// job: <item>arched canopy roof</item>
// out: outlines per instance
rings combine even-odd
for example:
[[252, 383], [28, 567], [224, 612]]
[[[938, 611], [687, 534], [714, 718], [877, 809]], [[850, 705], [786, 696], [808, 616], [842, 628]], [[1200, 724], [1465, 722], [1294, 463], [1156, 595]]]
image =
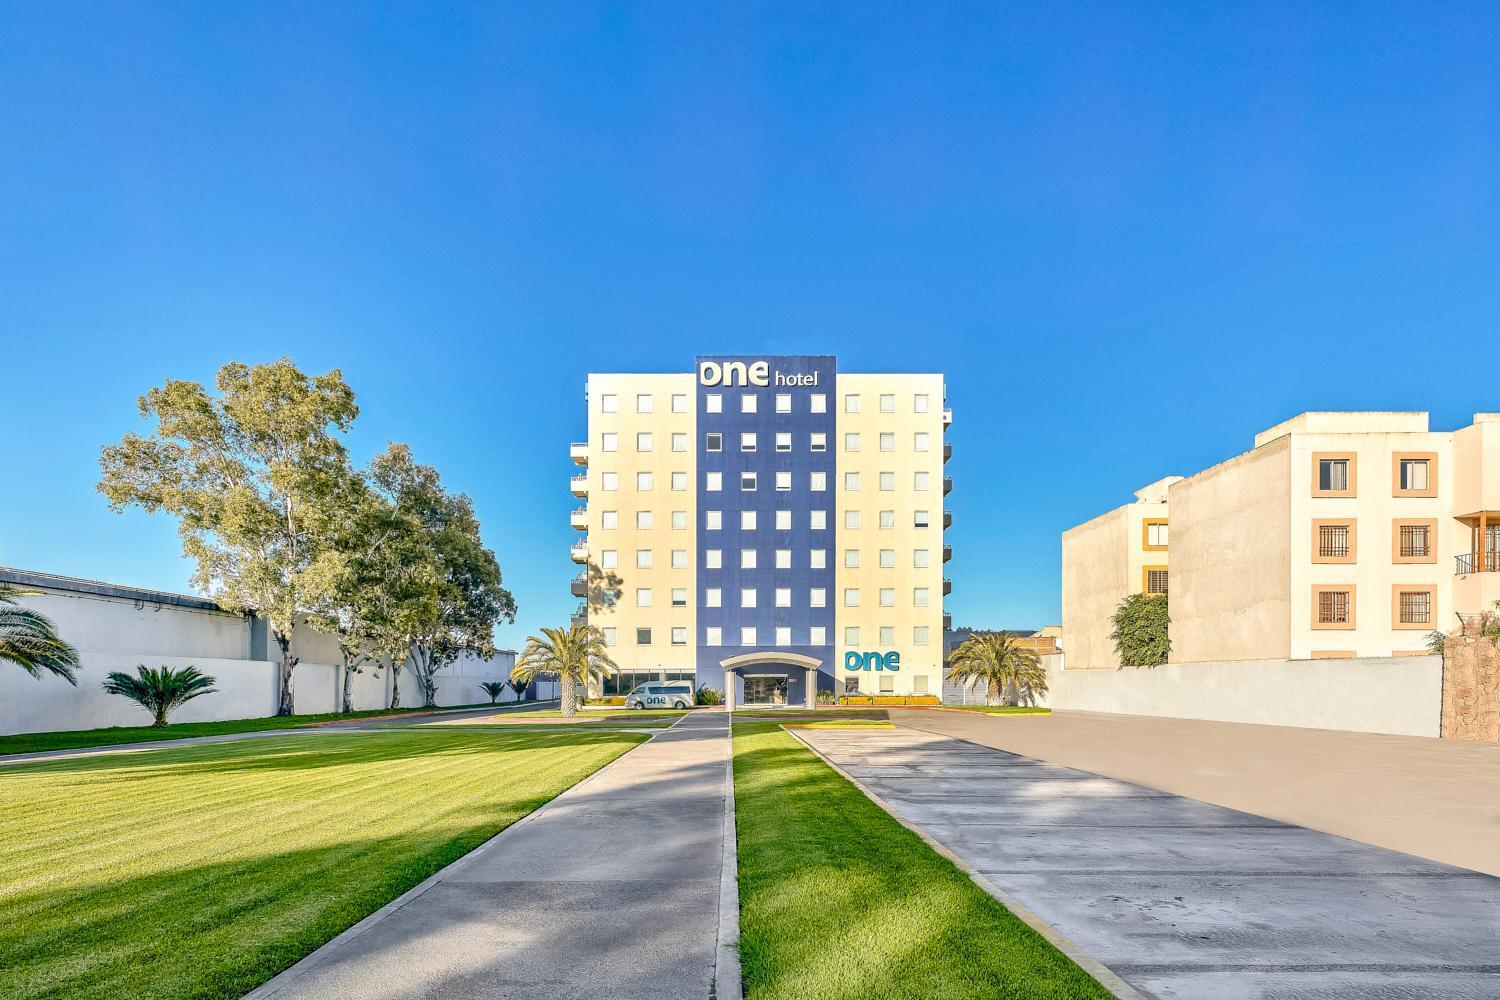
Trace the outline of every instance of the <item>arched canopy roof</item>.
[[743, 668], [755, 666], [790, 666], [808, 669], [818, 669], [822, 661], [816, 658], [800, 654], [783, 652], [761, 652], [744, 654], [727, 658], [720, 662], [725, 671], [733, 671]]

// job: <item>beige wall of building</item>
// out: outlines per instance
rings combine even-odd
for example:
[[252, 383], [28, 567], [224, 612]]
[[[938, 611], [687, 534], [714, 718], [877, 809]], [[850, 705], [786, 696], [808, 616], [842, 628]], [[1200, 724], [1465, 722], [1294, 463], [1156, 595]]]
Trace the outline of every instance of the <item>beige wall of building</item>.
[[[839, 374], [837, 380], [838, 492], [836, 550], [838, 589], [835, 614], [836, 684], [841, 693], [849, 676], [858, 676], [862, 693], [940, 694], [943, 651], [943, 553], [944, 467], [943, 384], [941, 375]], [[853, 672], [843, 669], [843, 654], [849, 651], [899, 651], [902, 663], [899, 672]], [[850, 408], [850, 397], [857, 397], [857, 410]], [[917, 399], [925, 400], [925, 410], [918, 410]], [[857, 595], [857, 606], [847, 601]]]

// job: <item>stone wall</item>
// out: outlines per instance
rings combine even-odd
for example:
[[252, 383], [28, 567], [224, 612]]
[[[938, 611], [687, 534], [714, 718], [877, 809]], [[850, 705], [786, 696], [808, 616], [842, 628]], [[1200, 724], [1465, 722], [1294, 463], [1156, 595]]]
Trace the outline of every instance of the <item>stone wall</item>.
[[1484, 742], [1500, 742], [1500, 648], [1494, 639], [1460, 632], [1448, 637], [1444, 648], [1441, 732], [1444, 738]]

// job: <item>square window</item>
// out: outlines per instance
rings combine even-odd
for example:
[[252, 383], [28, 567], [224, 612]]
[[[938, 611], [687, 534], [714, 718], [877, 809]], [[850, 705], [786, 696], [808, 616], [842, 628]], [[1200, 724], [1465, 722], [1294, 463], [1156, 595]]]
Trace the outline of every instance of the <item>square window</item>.
[[1320, 558], [1340, 559], [1349, 557], [1351, 553], [1352, 525], [1347, 523], [1338, 524], [1324, 523], [1318, 525], [1317, 554]]
[[653, 513], [649, 510], [639, 510], [636, 516], [636, 526], [638, 530], [650, 530], [653, 526]]
[[706, 394], [704, 398], [706, 413], [715, 414], [722, 412], [722, 396], [719, 394]]
[[1425, 459], [1402, 459], [1399, 464], [1399, 489], [1403, 491], [1426, 491], [1429, 487], [1429, 462]]
[[895, 524], [895, 512], [892, 510], [881, 510], [879, 514], [878, 526], [882, 529], [893, 529]]
[[923, 471], [914, 472], [914, 489], [918, 491], [928, 491], [930, 488], [930, 473]]
[[711, 647], [718, 647], [722, 645], [722, 628], [717, 626], [710, 626], [705, 628], [705, 645]]
[[676, 471], [670, 474], [671, 489], [675, 491], [685, 491], [687, 488], [687, 472]]
[[781, 608], [791, 608], [791, 588], [775, 588], [775, 599], [776, 607]]
[[858, 452], [860, 449], [860, 435], [857, 433], [846, 433], [844, 437], [844, 450], [847, 452]]
[[882, 491], [893, 491], [895, 488], [895, 472], [879, 472], [879, 489]]
[[775, 397], [775, 409], [777, 413], [788, 413], [792, 412], [791, 395], [784, 393], [778, 393]]
[[778, 452], [790, 452], [792, 448], [792, 434], [789, 432], [777, 432], [775, 435], [775, 450]]
[[671, 630], [671, 641], [673, 646], [685, 646], [687, 643], [687, 629], [684, 627], [673, 627]]
[[688, 398], [687, 394], [673, 394], [671, 397], [671, 412], [676, 413], [688, 413]]
[[844, 678], [844, 691], [845, 695], [854, 694], [860, 693], [860, 677], [857, 675], [849, 675]]
[[642, 608], [648, 608], [652, 606], [652, 592], [651, 588], [638, 588], [636, 591], [636, 606]]
[[636, 435], [636, 450], [639, 452], [651, 452], [653, 449], [653, 437], [651, 432], [641, 432]]
[[775, 627], [775, 644], [779, 646], [787, 646], [791, 645], [791, 631], [790, 627], [782, 626]]
[[740, 489], [745, 492], [756, 491], [757, 487], [757, 472], [741, 472], [740, 477]]
[[757, 590], [754, 588], [741, 588], [741, 608], [757, 608]]
[[722, 511], [716, 510], [705, 511], [705, 530], [722, 530]]
[[670, 525], [672, 530], [686, 530], [688, 526], [687, 519], [687, 511], [671, 511]]
[[1432, 556], [1432, 525], [1427, 523], [1400, 523], [1397, 532], [1397, 556], [1403, 559], [1420, 559]]
[[1398, 496], [1437, 497], [1437, 457], [1435, 453], [1398, 452], [1393, 454], [1393, 495]]
[[825, 394], [818, 393], [809, 395], [810, 409], [810, 413], [825, 413], [827, 410], [827, 400]]
[[706, 432], [705, 437], [705, 452], [718, 452], [722, 451], [722, 432]]
[[813, 549], [809, 551], [809, 568], [821, 570], [826, 569], [827, 549]]
[[688, 434], [680, 432], [674, 432], [671, 436], [671, 448], [673, 452], [684, 452], [688, 451]]
[[894, 568], [895, 564], [895, 549], [881, 549], [879, 552], [879, 564], [880, 568]]
[[636, 639], [637, 645], [648, 646], [652, 644], [652, 630], [649, 628], [636, 628]]
[[929, 628], [926, 626], [916, 626], [913, 630], [913, 645], [927, 645], [929, 642]]
[[879, 645], [887, 648], [894, 645], [894, 626], [879, 626]]
[[846, 394], [844, 411], [851, 414], [860, 412], [860, 394]]
[[1145, 567], [1144, 572], [1144, 592], [1150, 594], [1158, 594], [1163, 595], [1168, 593], [1169, 583], [1169, 570], [1164, 567]]
[[894, 676], [888, 673], [883, 673], [878, 676], [879, 691], [882, 693], [894, 693]]
[[600, 559], [600, 567], [603, 569], [613, 569], [618, 567], [618, 550], [610, 549], [606, 549], [601, 552]]
[[704, 606], [707, 608], [719, 608], [722, 604], [722, 592], [721, 588], [706, 588], [704, 594]]
[[757, 550], [753, 549], [742, 549], [741, 554], [740, 565], [742, 569], [752, 569], [757, 568]]
[[718, 569], [722, 568], [722, 550], [718, 549], [709, 549], [704, 551], [705, 565], [705, 569]]
[[614, 452], [618, 451], [618, 434], [613, 432], [604, 432], [601, 436], [601, 450], [604, 452]]
[[777, 549], [775, 552], [775, 568], [780, 569], [791, 569], [791, 549]]
[[1400, 591], [1398, 595], [1398, 623], [1404, 625], [1430, 625], [1432, 621], [1432, 592], [1427, 590], [1415, 590], [1413, 591]]
[[809, 608], [822, 608], [826, 607], [826, 588], [812, 588], [809, 592]]
[[827, 645], [827, 635], [826, 626], [812, 626], [810, 629], [809, 644], [816, 646]]
[[638, 491], [650, 491], [653, 487], [653, 474], [647, 470], [636, 474], [636, 487]]
[[740, 511], [740, 526], [741, 530], [755, 530], [757, 525], [757, 512], [753, 510]]
[[930, 603], [929, 596], [930, 592], [928, 588], [915, 588], [913, 592], [913, 605], [916, 607], [928, 607]]
[[924, 510], [914, 511], [913, 524], [914, 528], [923, 529], [930, 527], [929, 512]]
[[827, 472], [817, 471], [810, 473], [809, 489], [813, 492], [825, 492], [827, 488]]
[[618, 528], [618, 512], [611, 510], [602, 512], [601, 517], [601, 525], [604, 530], [613, 530]]
[[754, 393], [746, 393], [741, 395], [741, 413], [756, 413], [758, 404], [758, 395]]
[[859, 628], [856, 626], [846, 626], [844, 629], [844, 644], [850, 646], [855, 646], [859, 645]]
[[718, 472], [707, 472], [705, 475], [705, 490], [709, 492], [717, 492], [722, 490], [722, 473]]
[[912, 690], [913, 694], [924, 695], [928, 693], [929, 689], [929, 677], [925, 674], [919, 674], [912, 677], [913, 686]]
[[755, 432], [742, 432], [740, 436], [741, 440], [741, 452], [755, 452], [757, 449], [757, 436]]
[[930, 434], [926, 432], [918, 432], [914, 434], [914, 450], [917, 452], [926, 452], [930, 450]]
[[843, 592], [843, 603], [845, 607], [860, 607], [860, 592], [859, 588], [845, 588]]
[[1168, 522], [1157, 520], [1145, 522], [1144, 531], [1144, 545], [1146, 549], [1160, 550], [1168, 548]]
[[844, 491], [858, 491], [860, 487], [860, 472], [846, 472], [844, 476]]
[[810, 530], [826, 530], [827, 524], [827, 511], [823, 510], [810, 510], [809, 526]]
[[605, 472], [601, 474], [601, 490], [614, 492], [618, 490], [618, 473], [614, 472]]
[[915, 394], [913, 398], [913, 411], [917, 413], [924, 413], [929, 412], [929, 396], [926, 394]]
[[672, 549], [670, 557], [670, 564], [672, 569], [684, 569], [688, 568], [688, 554], [686, 549]]
[[609, 393], [601, 395], [601, 412], [610, 413], [614, 413], [618, 411], [618, 398], [617, 394]]
[[879, 592], [879, 602], [881, 607], [894, 607], [895, 601], [895, 592], [894, 588], [881, 588]]
[[879, 408], [881, 413], [895, 413], [895, 398], [894, 394], [881, 394], [879, 397]]
[[792, 512], [788, 510], [779, 510], [775, 512], [774, 519], [775, 529], [781, 531], [787, 531], [792, 530]]
[[617, 639], [617, 629], [614, 627], [605, 627], [601, 629], [603, 635], [604, 641], [607, 646], [615, 646], [618, 644]]
[[789, 492], [792, 488], [792, 473], [788, 471], [779, 471], [775, 473], [775, 490], [783, 492]]
[[929, 556], [929, 550], [923, 549], [918, 549], [913, 551], [913, 566], [916, 568], [926, 568], [930, 565]]
[[1353, 495], [1353, 461], [1351, 455], [1315, 456], [1315, 495], [1323, 495], [1346, 496]]
[[895, 452], [895, 434], [892, 432], [883, 432], [879, 434], [879, 450], [882, 452]]
[[860, 528], [860, 511], [856, 510], [846, 510], [844, 517], [844, 525], [845, 529], [852, 530]]
[[844, 564], [845, 568], [858, 568], [860, 564], [860, 551], [857, 549], [846, 549], [844, 553]]
[[1319, 589], [1317, 593], [1316, 606], [1316, 623], [1321, 625], [1353, 626], [1353, 610], [1352, 591], [1339, 589]]
[[649, 394], [638, 394], [636, 398], [636, 409], [637, 413], [649, 413], [653, 412], [653, 397]]
[[671, 603], [673, 607], [686, 607], [688, 602], [688, 592], [686, 588], [672, 588], [671, 593]]
[[649, 549], [637, 549], [636, 564], [637, 568], [648, 569], [652, 567], [652, 551]]
[[757, 631], [755, 626], [741, 626], [740, 645], [752, 647], [757, 644]]
[[826, 432], [814, 432], [810, 434], [809, 443], [809, 448], [811, 452], [818, 453], [826, 452], [827, 448], [827, 436]]

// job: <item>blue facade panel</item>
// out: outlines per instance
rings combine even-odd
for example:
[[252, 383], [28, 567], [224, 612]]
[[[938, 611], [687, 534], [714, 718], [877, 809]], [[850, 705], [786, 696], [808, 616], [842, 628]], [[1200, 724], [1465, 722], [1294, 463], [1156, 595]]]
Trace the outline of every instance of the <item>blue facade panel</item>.
[[[837, 444], [835, 439], [836, 359], [832, 356], [707, 356], [698, 358], [696, 403], [697, 435], [697, 684], [724, 690], [723, 659], [746, 653], [789, 652], [819, 659], [819, 688], [831, 691], [834, 685], [835, 515]], [[795, 703], [806, 697], [804, 670], [768, 667], [759, 672], [790, 674], [788, 700]], [[776, 589], [791, 589], [791, 607], [776, 607]], [[812, 589], [822, 588], [827, 597], [821, 609], [809, 606]], [[742, 627], [756, 628], [756, 646], [741, 645]], [[790, 511], [791, 530], [776, 529], [776, 512]], [[717, 587], [722, 595], [719, 608], [706, 606], [705, 593]], [[744, 588], [756, 589], [756, 607], [741, 607]], [[790, 568], [776, 568], [777, 550], [790, 551]], [[705, 384], [705, 361], [717, 368], [717, 384]], [[810, 551], [824, 551], [823, 569], [811, 568]], [[743, 550], [755, 551], [756, 568], [745, 568], [741, 558]], [[723, 644], [711, 647], [706, 640], [710, 629], [720, 629]], [[791, 434], [790, 450], [777, 450], [776, 434]], [[742, 513], [754, 510], [756, 527], [742, 530]], [[776, 643], [776, 628], [790, 628], [790, 644]], [[723, 553], [719, 569], [707, 566], [711, 549]], [[777, 489], [777, 473], [790, 473], [790, 489]], [[821, 627], [826, 641], [816, 645], [810, 640], [813, 627]], [[721, 528], [708, 528], [709, 512], [720, 511]], [[789, 412], [778, 412], [777, 396], [790, 396]], [[824, 450], [812, 451], [813, 434], [824, 434]], [[823, 473], [824, 490], [812, 490], [813, 473]], [[755, 434], [754, 450], [744, 450], [742, 434]], [[712, 473], [721, 475], [722, 489], [707, 489]], [[764, 386], [756, 385], [757, 363], [764, 364]], [[813, 396], [823, 396], [823, 412], [813, 412]], [[719, 434], [719, 450], [708, 451], [710, 435]], [[822, 512], [822, 529], [812, 528], [814, 510]], [[744, 398], [754, 397], [754, 412], [746, 412]], [[746, 473], [755, 475], [752, 490], [741, 479]], [[710, 397], [718, 396], [719, 408], [711, 411]], [[735, 700], [743, 703], [742, 687]]]

